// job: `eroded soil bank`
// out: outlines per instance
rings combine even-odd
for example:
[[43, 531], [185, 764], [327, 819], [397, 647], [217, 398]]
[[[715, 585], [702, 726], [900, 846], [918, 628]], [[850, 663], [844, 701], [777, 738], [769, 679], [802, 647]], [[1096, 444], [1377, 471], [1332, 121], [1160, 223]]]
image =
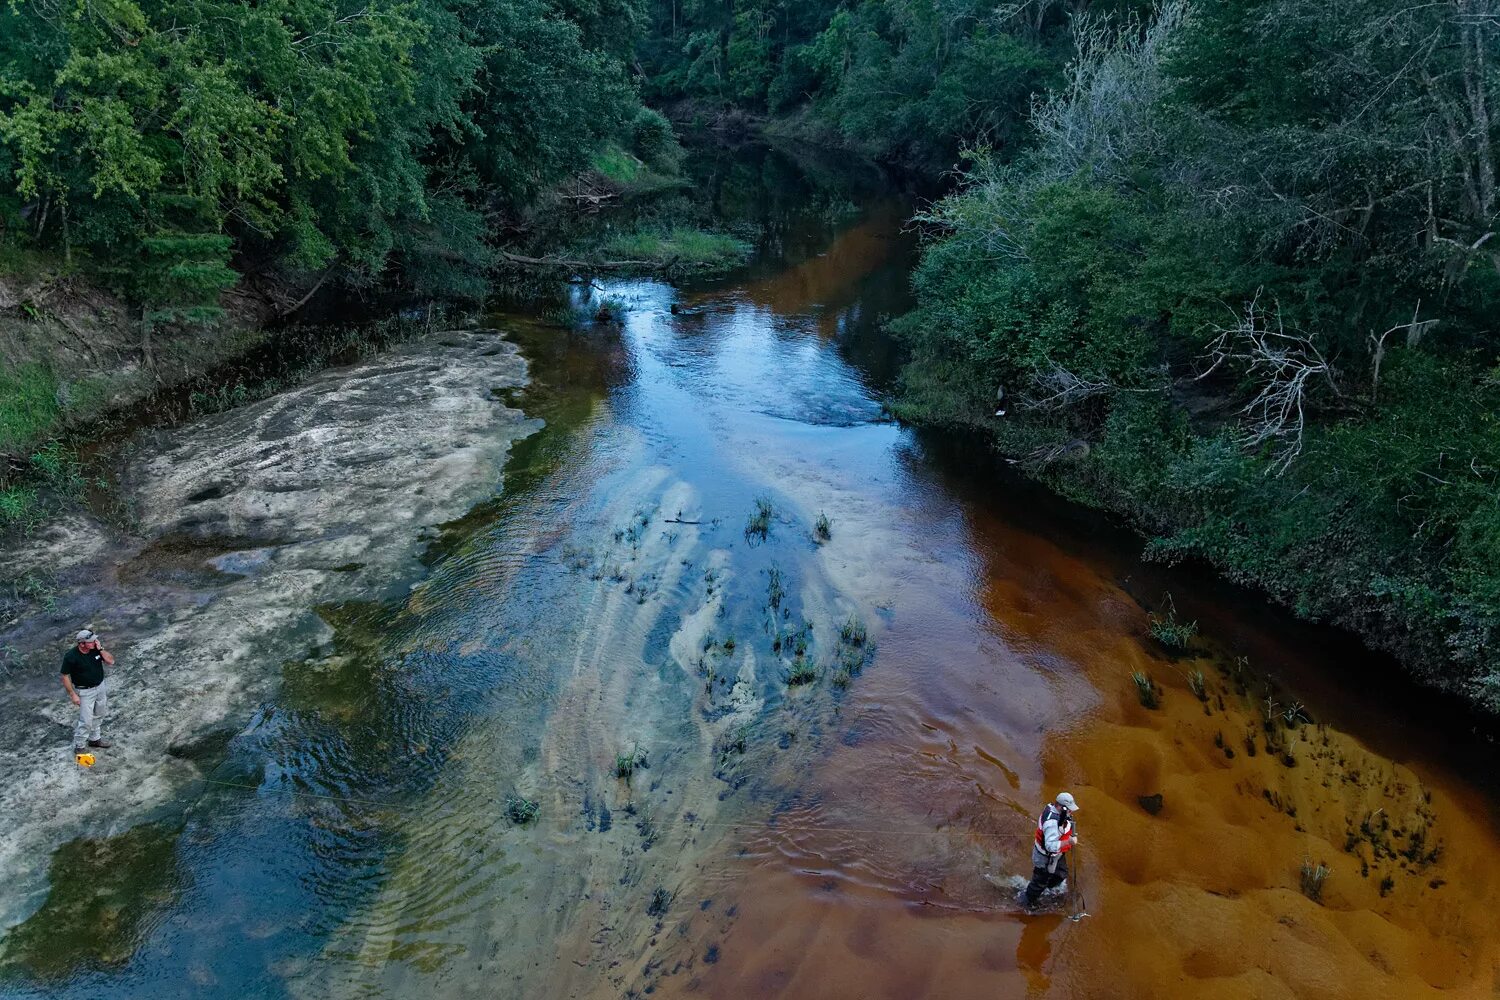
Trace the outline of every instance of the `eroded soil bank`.
[[[452, 390], [385, 416], [269, 401], [172, 435], [134, 460], [136, 489], [183, 476], [142, 518], [173, 545], [113, 555], [107, 594], [127, 593], [131, 564], [156, 588], [143, 600], [134, 644], [186, 656], [206, 631], [226, 640], [178, 689], [121, 707], [121, 753], [94, 775], [60, 766], [63, 707], [49, 670], [14, 690], [33, 722], [13, 741], [39, 802], [4, 839], [19, 923], [4, 939], [0, 991], [10, 996], [527, 997], [1242, 997], [1493, 996], [1500, 960], [1489, 859], [1500, 845], [1485, 742], [1457, 744], [1457, 729], [1410, 712], [1372, 659], [1188, 576], [1142, 565], [1118, 542], [1001, 483], [976, 454], [890, 423], [880, 405], [888, 354], [878, 321], [905, 307], [909, 205], [769, 159], [738, 158], [702, 181], [717, 206], [758, 233], [759, 262], [732, 279], [690, 286], [612, 280], [574, 287], [580, 314], [621, 313], [622, 321], [563, 331], [522, 313], [494, 317], [506, 340], [476, 331], [421, 362], [419, 382]], [[1025, 872], [1037, 808], [1064, 785], [1082, 802], [1079, 896], [1033, 917], [982, 877]], [[162, 757], [204, 677], [225, 688], [223, 740]], [[1147, 629], [1166, 592], [1201, 635], [1171, 654]], [[320, 452], [395, 457], [256, 472], [295, 439]], [[113, 781], [130, 808], [96, 817], [86, 781]], [[1316, 901], [1303, 892], [1303, 863], [1331, 868]], [[101, 929], [83, 947], [50, 945], [81, 921]], [[330, 372], [324, 391], [355, 394], [360, 380]], [[1149, 674], [1157, 708], [1141, 704], [1134, 672]], [[482, 471], [506, 457], [500, 486]]]

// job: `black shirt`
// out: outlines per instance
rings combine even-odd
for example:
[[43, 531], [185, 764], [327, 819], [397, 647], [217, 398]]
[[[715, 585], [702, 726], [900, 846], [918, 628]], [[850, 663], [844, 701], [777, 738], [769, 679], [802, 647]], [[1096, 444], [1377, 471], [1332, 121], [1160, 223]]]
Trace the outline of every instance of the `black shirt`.
[[69, 675], [75, 688], [81, 689], [92, 688], [102, 683], [104, 676], [104, 664], [100, 651], [96, 648], [88, 653], [83, 653], [75, 646], [66, 652], [62, 661], [61, 674]]

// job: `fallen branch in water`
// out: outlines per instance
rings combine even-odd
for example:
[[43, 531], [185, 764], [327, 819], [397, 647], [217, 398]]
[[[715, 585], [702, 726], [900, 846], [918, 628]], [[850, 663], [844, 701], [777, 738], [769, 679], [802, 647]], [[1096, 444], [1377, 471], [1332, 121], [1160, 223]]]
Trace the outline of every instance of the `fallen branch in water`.
[[530, 257], [501, 250], [500, 254], [509, 263], [527, 266], [554, 267], [578, 270], [603, 269], [615, 269], [637, 267], [645, 268], [666, 267], [671, 265], [674, 261], [658, 262], [642, 260], [606, 261], [589, 261], [561, 258], [544, 258]]

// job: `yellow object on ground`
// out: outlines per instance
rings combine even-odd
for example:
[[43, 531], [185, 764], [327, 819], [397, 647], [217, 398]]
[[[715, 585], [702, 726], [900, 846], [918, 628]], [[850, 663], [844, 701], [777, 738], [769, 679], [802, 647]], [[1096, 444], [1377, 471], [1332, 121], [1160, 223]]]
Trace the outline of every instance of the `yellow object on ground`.
[[95, 756], [91, 753], [79, 752], [75, 754], [75, 758], [78, 765], [84, 767], [92, 767], [95, 763]]

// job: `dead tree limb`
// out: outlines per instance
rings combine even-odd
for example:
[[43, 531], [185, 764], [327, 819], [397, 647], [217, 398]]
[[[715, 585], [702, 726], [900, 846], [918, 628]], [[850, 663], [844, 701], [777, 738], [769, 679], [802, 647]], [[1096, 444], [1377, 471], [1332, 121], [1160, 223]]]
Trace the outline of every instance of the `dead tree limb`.
[[664, 267], [670, 266], [673, 261], [661, 262], [642, 260], [602, 261], [591, 261], [552, 257], [542, 258], [525, 256], [501, 250], [500, 255], [506, 261], [513, 264], [534, 267], [549, 267], [583, 271], [592, 270], [605, 270], [637, 267], [641, 268]]
[[1281, 476], [1302, 452], [1310, 386], [1321, 382], [1338, 399], [1344, 398], [1331, 366], [1317, 346], [1312, 335], [1286, 328], [1278, 301], [1269, 312], [1259, 305], [1260, 290], [1241, 313], [1236, 313], [1234, 326], [1218, 328], [1219, 336], [1207, 346], [1213, 363], [1200, 379], [1227, 361], [1235, 362], [1256, 387], [1255, 396], [1239, 411], [1245, 422], [1239, 443], [1252, 451], [1270, 442], [1278, 442], [1269, 470]]

